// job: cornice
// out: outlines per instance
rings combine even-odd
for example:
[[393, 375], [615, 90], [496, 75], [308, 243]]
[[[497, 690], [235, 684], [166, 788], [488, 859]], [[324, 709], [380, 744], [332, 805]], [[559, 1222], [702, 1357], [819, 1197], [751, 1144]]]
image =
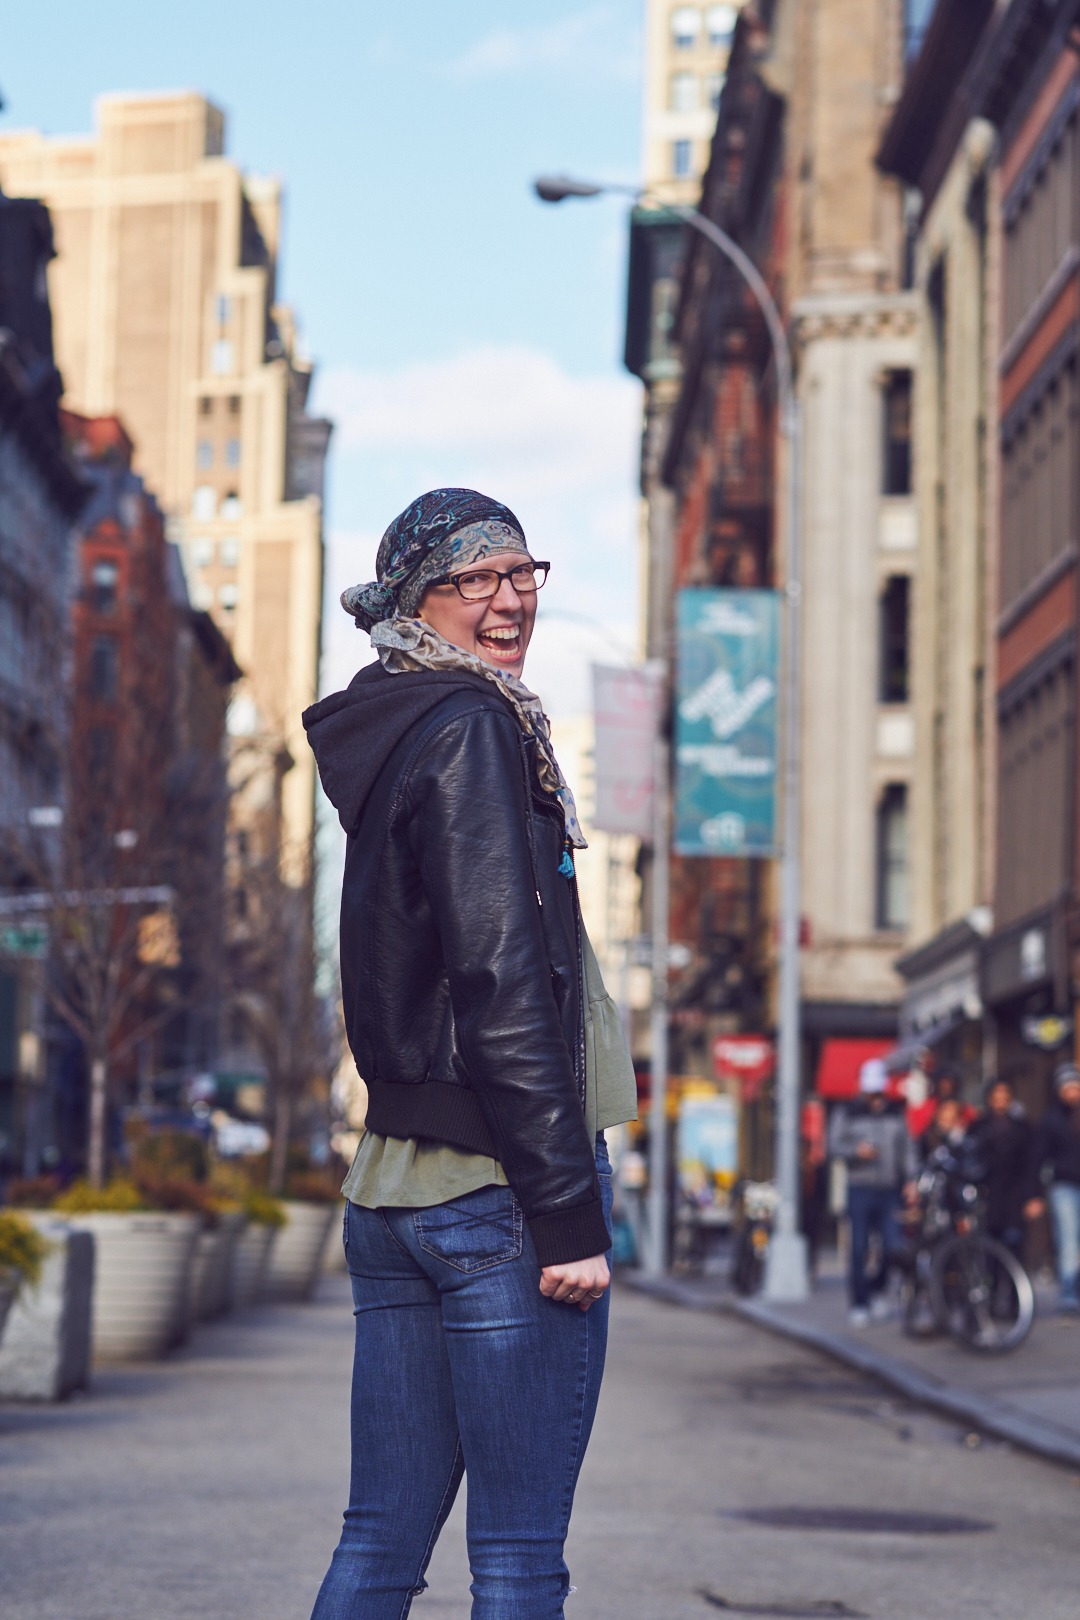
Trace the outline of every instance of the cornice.
[[912, 338], [918, 333], [919, 305], [917, 294], [905, 294], [892, 298], [876, 298], [864, 301], [849, 299], [831, 301], [812, 299], [799, 300], [793, 308], [792, 335], [796, 346], [801, 349], [816, 341], [897, 338]]

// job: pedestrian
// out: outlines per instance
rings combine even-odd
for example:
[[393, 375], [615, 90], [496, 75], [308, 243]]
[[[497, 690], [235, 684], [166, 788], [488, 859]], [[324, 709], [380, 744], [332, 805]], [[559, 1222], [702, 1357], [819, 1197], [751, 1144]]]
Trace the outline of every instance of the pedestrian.
[[[830, 1134], [830, 1153], [846, 1163], [848, 1184], [847, 1205], [850, 1229], [850, 1323], [861, 1328], [873, 1317], [882, 1318], [888, 1313], [886, 1290], [890, 1268], [900, 1248], [898, 1213], [905, 1189], [910, 1190], [916, 1173], [915, 1150], [901, 1110], [891, 1105], [887, 1096], [887, 1072], [881, 1060], [870, 1060], [860, 1070], [861, 1101], [841, 1109], [833, 1119]], [[880, 1251], [872, 1273], [869, 1269], [871, 1242], [876, 1239]]]
[[1024, 1246], [1024, 1211], [1029, 1193], [1029, 1183], [1034, 1134], [1030, 1123], [1009, 1082], [995, 1077], [986, 1086], [984, 1108], [967, 1132], [968, 1161], [976, 1175], [984, 1198], [986, 1232], [1011, 1249], [1022, 1260]]
[[1036, 1134], [1029, 1188], [1030, 1196], [1023, 1212], [1028, 1219], [1037, 1219], [1046, 1205], [1041, 1193], [1042, 1177], [1049, 1176], [1048, 1198], [1054, 1235], [1059, 1285], [1059, 1310], [1068, 1317], [1080, 1314], [1080, 1144], [1080, 1068], [1069, 1062], [1058, 1067], [1054, 1076], [1055, 1098], [1047, 1109]]
[[954, 1064], [942, 1063], [934, 1066], [929, 1094], [923, 1102], [916, 1104], [908, 1109], [907, 1120], [909, 1130], [915, 1139], [921, 1138], [933, 1124], [939, 1104], [955, 1100], [963, 1124], [967, 1125], [976, 1117], [976, 1110], [962, 1099], [962, 1077], [959, 1069]]
[[956, 1098], [947, 1096], [936, 1103], [932, 1120], [917, 1140], [917, 1161], [920, 1167], [924, 1166], [934, 1153], [942, 1147], [955, 1153], [959, 1151], [965, 1139], [966, 1131], [962, 1106]]
[[341, 603], [370, 635], [379, 660], [304, 715], [322, 781], [347, 834], [341, 913], [341, 967], [345, 1028], [369, 1097], [367, 1126], [345, 1184], [345, 1244], [356, 1317], [350, 1496], [342, 1534], [316, 1602], [312, 1620], [401, 1620], [425, 1584], [425, 1568], [465, 1472], [468, 1476], [468, 1541], [475, 1620], [560, 1620], [570, 1583], [562, 1549], [603, 1372], [608, 1320], [611, 1176], [602, 1130], [636, 1115], [635, 1081], [615, 1007], [606, 996], [581, 921], [573, 857], [585, 844], [539, 701], [520, 679], [548, 564], [532, 559], [519, 521], [507, 507], [470, 489], [437, 489], [417, 498], [388, 528], [378, 549], [376, 582], [345, 591]]

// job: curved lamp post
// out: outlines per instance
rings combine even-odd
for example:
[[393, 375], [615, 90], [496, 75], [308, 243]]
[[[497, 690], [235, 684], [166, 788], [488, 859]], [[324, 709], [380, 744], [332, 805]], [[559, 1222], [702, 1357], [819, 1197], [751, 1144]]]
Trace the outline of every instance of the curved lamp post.
[[[682, 219], [735, 267], [751, 291], [765, 319], [777, 373], [780, 427], [787, 441], [787, 491], [785, 520], [785, 678], [780, 920], [778, 1094], [776, 1129], [776, 1168], [779, 1203], [765, 1277], [765, 1297], [779, 1302], [803, 1299], [809, 1293], [805, 1243], [799, 1229], [800, 984], [799, 979], [801, 785], [800, 649], [801, 611], [801, 413], [795, 392], [790, 348], [780, 313], [758, 268], [739, 245], [713, 221], [689, 206], [663, 203], [665, 211]], [[667, 1158], [664, 1110], [667, 1060], [667, 827], [666, 749], [662, 775], [658, 773], [655, 800], [659, 806], [654, 857], [660, 882], [654, 893], [654, 914], [663, 903], [664, 917], [654, 915], [653, 1128], [650, 1134], [650, 1201], [653, 1248], [650, 1271], [664, 1270]], [[634, 186], [596, 183], [560, 176], [538, 178], [534, 183], [535, 194], [546, 203], [620, 193], [641, 202], [648, 193]]]

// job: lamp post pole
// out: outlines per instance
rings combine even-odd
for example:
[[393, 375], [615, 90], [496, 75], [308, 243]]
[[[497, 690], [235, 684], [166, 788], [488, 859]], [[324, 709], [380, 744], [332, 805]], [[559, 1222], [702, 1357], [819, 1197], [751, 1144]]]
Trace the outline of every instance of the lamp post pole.
[[[779, 1027], [775, 1158], [779, 1203], [764, 1277], [766, 1297], [777, 1302], [804, 1299], [809, 1291], [805, 1240], [799, 1230], [800, 994], [799, 951], [801, 900], [801, 763], [800, 666], [802, 570], [801, 543], [801, 414], [794, 387], [790, 348], [779, 311], [758, 268], [738, 244], [714, 222], [689, 206], [663, 205], [701, 235], [734, 266], [749, 287], [765, 319], [776, 367], [780, 426], [786, 445], [784, 636], [785, 645], [782, 849], [780, 863], [780, 950], [778, 1000]], [[667, 1057], [668, 853], [669, 840], [666, 743], [657, 747], [656, 803], [655, 838], [664, 840], [654, 850], [653, 929], [652, 1113], [654, 1145], [650, 1157], [650, 1270], [662, 1270], [666, 1262], [666, 1121], [662, 1109], [665, 1098]], [[559, 177], [536, 180], [535, 192], [546, 203], [619, 191], [641, 200], [640, 188], [600, 184]]]

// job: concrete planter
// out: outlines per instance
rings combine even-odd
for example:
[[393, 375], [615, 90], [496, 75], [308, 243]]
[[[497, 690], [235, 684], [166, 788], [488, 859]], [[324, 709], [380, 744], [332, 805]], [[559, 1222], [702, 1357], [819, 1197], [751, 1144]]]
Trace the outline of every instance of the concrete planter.
[[21, 1289], [0, 1342], [0, 1399], [56, 1401], [88, 1386], [90, 1370], [91, 1324], [96, 1241], [90, 1233], [74, 1230], [68, 1221], [49, 1212], [28, 1213], [28, 1217], [51, 1244], [38, 1285]]
[[340, 1224], [340, 1205], [286, 1201], [284, 1205], [287, 1218], [285, 1226], [279, 1229], [278, 1238], [271, 1255], [266, 1282], [266, 1299], [275, 1301], [306, 1302], [312, 1298], [319, 1276], [329, 1233], [334, 1224]]
[[250, 1222], [239, 1237], [234, 1250], [232, 1290], [234, 1308], [243, 1309], [259, 1303], [264, 1297], [266, 1277], [270, 1257], [277, 1242], [279, 1228]]
[[15, 1300], [17, 1289], [17, 1284], [0, 1277], [0, 1339], [3, 1336], [7, 1319]]
[[144, 1213], [100, 1213], [71, 1216], [74, 1229], [92, 1233], [96, 1241], [96, 1269], [92, 1322], [92, 1351], [95, 1361], [122, 1361], [158, 1358], [183, 1339], [188, 1331], [191, 1267], [202, 1220], [193, 1214]]
[[190, 1316], [193, 1321], [211, 1320], [233, 1309], [235, 1256], [238, 1243], [247, 1224], [247, 1218], [242, 1212], [219, 1215], [216, 1226], [200, 1231], [196, 1245], [191, 1274]]

